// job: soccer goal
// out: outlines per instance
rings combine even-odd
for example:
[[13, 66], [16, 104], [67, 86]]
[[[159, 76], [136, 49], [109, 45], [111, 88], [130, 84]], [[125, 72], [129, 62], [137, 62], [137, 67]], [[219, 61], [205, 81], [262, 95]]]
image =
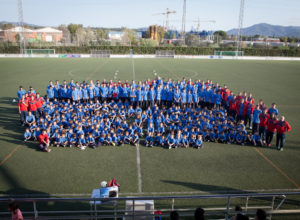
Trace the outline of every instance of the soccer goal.
[[91, 57], [94, 58], [109, 58], [110, 56], [110, 50], [91, 50]]
[[30, 54], [37, 54], [44, 55], [55, 54], [55, 49], [26, 49], [25, 53], [26, 51], [26, 54], [32, 55]]
[[244, 55], [244, 51], [214, 51], [214, 55], [217, 56], [242, 56]]
[[155, 54], [157, 58], [174, 58], [175, 56], [175, 51], [173, 50], [156, 50], [156, 54]]

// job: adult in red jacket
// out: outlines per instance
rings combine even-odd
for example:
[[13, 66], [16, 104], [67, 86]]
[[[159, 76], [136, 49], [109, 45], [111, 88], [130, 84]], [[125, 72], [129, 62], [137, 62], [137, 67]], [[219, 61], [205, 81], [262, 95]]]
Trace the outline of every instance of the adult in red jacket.
[[37, 115], [38, 117], [37, 112], [37, 108], [36, 101], [34, 96], [31, 96], [31, 98], [28, 102], [28, 110], [32, 112], [32, 114], [36, 117], [34, 118], [38, 118]]
[[43, 130], [41, 134], [38, 137], [39, 145], [40, 149], [44, 151], [49, 152], [52, 150], [50, 149], [49, 148], [50, 143], [49, 138], [47, 134], [46, 130]]
[[38, 94], [37, 92], [36, 99], [36, 104], [38, 117], [42, 117], [43, 112], [43, 108], [42, 107], [44, 103], [44, 99], [41, 97], [40, 96], [39, 92]]
[[28, 102], [25, 98], [25, 94], [24, 96], [23, 94], [22, 99], [21, 101], [20, 99], [18, 104], [20, 117], [21, 125], [24, 126], [26, 122], [26, 117], [28, 113]]
[[276, 117], [275, 113], [272, 113], [270, 117], [267, 121], [267, 125], [266, 140], [266, 145], [270, 147], [271, 145], [271, 144], [278, 121], [276, 118]]
[[[277, 132], [276, 139], [276, 145], [277, 149], [283, 151], [283, 149], [285, 141], [286, 136], [285, 133], [290, 131], [291, 129], [291, 127], [287, 121], [285, 121], [285, 117], [283, 116], [281, 116], [281, 118], [277, 123], [276, 128]], [[279, 143], [280, 141], [280, 145], [279, 147]]]
[[259, 126], [259, 134], [261, 137], [264, 143], [265, 143], [266, 137], [266, 131], [267, 123], [269, 116], [267, 112], [269, 110], [265, 109], [264, 109], [262, 113], [259, 116], [259, 121], [260, 119]]

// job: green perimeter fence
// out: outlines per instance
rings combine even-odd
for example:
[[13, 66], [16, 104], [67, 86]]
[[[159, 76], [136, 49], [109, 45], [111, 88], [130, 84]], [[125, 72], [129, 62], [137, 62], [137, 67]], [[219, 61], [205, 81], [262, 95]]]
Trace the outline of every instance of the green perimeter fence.
[[[214, 51], [231, 51], [235, 49], [231, 48], [211, 48], [189, 47], [151, 47], [129, 46], [75, 46], [51, 46], [49, 47], [28, 47], [25, 49], [55, 49], [55, 54], [90, 54], [94, 50], [109, 50], [111, 54], [130, 54], [130, 50], [132, 49], [134, 54], [155, 54], [159, 50], [174, 50], [175, 55], [214, 55]], [[281, 49], [277, 48], [245, 48], [247, 49], [242, 49], [244, 56], [277, 56], [296, 57], [300, 57], [300, 48]], [[20, 53], [20, 49], [19, 46], [8, 46], [5, 44], [0, 44], [0, 53]]]

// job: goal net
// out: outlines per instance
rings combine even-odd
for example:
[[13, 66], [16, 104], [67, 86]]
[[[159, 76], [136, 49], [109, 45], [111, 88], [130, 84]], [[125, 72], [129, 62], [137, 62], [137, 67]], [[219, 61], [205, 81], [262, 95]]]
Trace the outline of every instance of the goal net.
[[174, 58], [175, 54], [175, 51], [173, 50], [156, 50], [156, 57], [161, 58]]
[[27, 49], [25, 50], [26, 54], [39, 54], [44, 55], [55, 54], [55, 49]]
[[94, 58], [109, 58], [110, 56], [110, 51], [108, 50], [91, 50], [91, 57]]
[[244, 51], [216, 51], [215, 50], [214, 55], [219, 56], [242, 56], [244, 55]]

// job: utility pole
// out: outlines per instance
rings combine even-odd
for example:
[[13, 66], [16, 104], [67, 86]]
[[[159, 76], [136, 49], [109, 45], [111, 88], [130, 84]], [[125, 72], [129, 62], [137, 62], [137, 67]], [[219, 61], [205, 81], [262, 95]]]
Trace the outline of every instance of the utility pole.
[[19, 26], [21, 29], [19, 33], [20, 37], [20, 54], [25, 54], [26, 50], [25, 40], [24, 31], [23, 13], [23, 11], [22, 0], [18, 0], [18, 20]]
[[184, 0], [183, 8], [182, 23], [182, 33], [183, 45], [185, 45], [185, 33], [186, 19], [186, 0]]
[[245, 0], [241, 0], [240, 3], [240, 8], [238, 24], [238, 29], [236, 37], [236, 56], [238, 56], [238, 53], [241, 49], [241, 31], [243, 27], [244, 12]]

